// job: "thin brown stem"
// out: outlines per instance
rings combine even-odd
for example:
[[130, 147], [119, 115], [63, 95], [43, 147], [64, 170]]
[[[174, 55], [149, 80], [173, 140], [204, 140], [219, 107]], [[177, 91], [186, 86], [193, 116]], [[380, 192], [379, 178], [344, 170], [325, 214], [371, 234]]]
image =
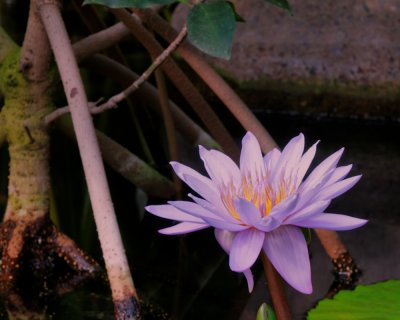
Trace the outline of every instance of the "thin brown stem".
[[[220, 146], [209, 135], [190, 118], [173, 102], [169, 100], [169, 103], [176, 128], [188, 142], [192, 144], [193, 146], [202, 145], [208, 148], [220, 149]], [[86, 61], [85, 65], [97, 72], [99, 72], [124, 86], [129, 84], [136, 80], [139, 76], [130, 69], [115, 61], [102, 55], [95, 55]], [[146, 81], [132, 96], [135, 101], [135, 106], [142, 103], [144, 107], [149, 107], [159, 114], [161, 113], [161, 109], [158, 90]]]
[[[193, 69], [221, 100], [246, 130], [250, 131], [256, 136], [260, 143], [262, 150], [266, 152], [273, 148], [275, 143], [273, 139], [255, 116], [240, 98], [202, 57], [198, 50], [186, 41], [179, 47], [177, 51]], [[147, 25], [163, 38], [169, 42], [175, 37], [176, 31], [163, 19], [150, 9], [135, 9], [135, 11], [144, 22]]]
[[[236, 160], [239, 156], [239, 150], [235, 142], [223, 124], [210, 106], [187, 77], [172, 59], [167, 59], [162, 67], [166, 74], [180, 92], [191, 106], [212, 135], [222, 147], [226, 153]], [[112, 12], [130, 29], [132, 33], [145, 47], [151, 55], [158, 55], [162, 51], [162, 47], [150, 32], [139, 22], [137, 18], [129, 14], [126, 10], [118, 9], [114, 9]]]
[[292, 319], [285, 292], [283, 285], [282, 279], [273, 266], [263, 251], [261, 254], [261, 259], [263, 264], [264, 272], [269, 290], [273, 303], [275, 312], [278, 320], [288, 320]]
[[[155, 72], [156, 81], [159, 92], [160, 102], [161, 109], [163, 117], [164, 125], [166, 133], [169, 152], [169, 158], [172, 160], [177, 161], [179, 160], [178, 151], [175, 128], [174, 122], [171, 113], [171, 108], [169, 104], [168, 94], [164, 77], [162, 71], [158, 69]], [[179, 197], [182, 186], [181, 180], [173, 173], [173, 177], [175, 188]]]
[[186, 25], [177, 36], [170, 44], [158, 57], [154, 59], [153, 63], [146, 69], [140, 77], [127, 88], [121, 92], [117, 94], [112, 97], [106, 102], [97, 107], [93, 112], [94, 114], [102, 112], [109, 109], [116, 108], [117, 104], [125, 99], [133, 92], [138, 89], [140, 85], [144, 83], [150, 76], [169, 56], [176, 49], [186, 36], [187, 32]]

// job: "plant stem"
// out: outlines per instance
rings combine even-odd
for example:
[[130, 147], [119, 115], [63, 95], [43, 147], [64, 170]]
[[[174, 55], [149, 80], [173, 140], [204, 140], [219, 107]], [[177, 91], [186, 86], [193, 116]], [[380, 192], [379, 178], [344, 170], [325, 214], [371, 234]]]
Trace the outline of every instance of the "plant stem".
[[39, 7], [40, 15], [49, 39], [61, 77], [70, 109], [82, 161], [91, 202], [110, 284], [115, 308], [116, 319], [139, 319], [140, 313], [138, 306], [138, 298], [130, 272], [115, 214], [96, 136], [90, 113], [87, 107], [88, 103], [75, 58], [58, 5], [47, 0]]
[[[171, 108], [169, 104], [168, 94], [165, 81], [162, 71], [159, 69], [155, 71], [156, 82], [159, 92], [161, 110], [163, 115], [164, 125], [166, 133], [169, 152], [169, 160], [179, 161], [178, 148], [176, 139], [176, 135], [174, 122], [171, 113]], [[173, 172], [173, 179], [178, 198], [180, 198], [180, 192], [182, 188], [181, 180]]]
[[[212, 139], [209, 134], [200, 127], [179, 108], [176, 104], [169, 100], [169, 103], [176, 127], [185, 139], [194, 146], [196, 146], [200, 144], [208, 148], [220, 149], [220, 147], [215, 140]], [[95, 71], [100, 72], [104, 75], [109, 77], [124, 86], [136, 80], [139, 76], [130, 69], [111, 59], [102, 55], [97, 54], [86, 61], [86, 65], [90, 67]], [[144, 101], [144, 105], [148, 106], [158, 113], [161, 113], [161, 107], [157, 89], [147, 82], [145, 82], [133, 95], [136, 103]]]
[[292, 318], [290, 312], [283, 285], [282, 280], [280, 276], [275, 269], [263, 251], [260, 256], [263, 264], [264, 272], [269, 290], [273, 303], [275, 312], [278, 320], [289, 320]]
[[[274, 147], [274, 140], [255, 116], [240, 98], [201, 56], [197, 49], [186, 41], [176, 50], [221, 100], [245, 129], [252, 132], [257, 138], [260, 143], [262, 149], [265, 153]], [[175, 37], [176, 31], [163, 19], [150, 9], [135, 9], [135, 11], [144, 22], [159, 35], [169, 42]]]
[[[191, 106], [212, 135], [222, 147], [228, 155], [235, 159], [239, 159], [239, 149], [235, 142], [221, 121], [207, 102], [188, 78], [171, 58], [169, 59], [161, 66], [169, 78]], [[162, 52], [162, 48], [153, 35], [139, 22], [137, 17], [130, 15], [126, 10], [118, 9], [113, 9], [112, 12], [130, 29], [132, 33], [145, 47], [151, 55], [157, 55]]]

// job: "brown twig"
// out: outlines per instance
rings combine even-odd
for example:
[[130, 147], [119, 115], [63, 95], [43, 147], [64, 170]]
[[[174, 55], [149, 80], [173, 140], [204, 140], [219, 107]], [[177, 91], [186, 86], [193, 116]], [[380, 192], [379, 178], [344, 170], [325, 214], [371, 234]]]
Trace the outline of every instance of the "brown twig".
[[[176, 127], [185, 139], [194, 146], [202, 145], [208, 148], [220, 149], [220, 147], [215, 140], [184, 113], [176, 104], [169, 100], [169, 103]], [[98, 54], [85, 61], [85, 65], [98, 72], [110, 78], [124, 86], [126, 86], [135, 81], [139, 76], [130, 69], [111, 59]], [[142, 103], [151, 108], [158, 113], [161, 113], [161, 109], [158, 90], [146, 81], [138, 90], [133, 93], [132, 98], [136, 101], [136, 105]]]
[[[273, 139], [259, 121], [239, 97], [203, 58], [199, 52], [189, 42], [184, 41], [177, 51], [182, 57], [193, 69], [221, 100], [245, 129], [252, 132], [257, 138], [260, 143], [262, 150], [266, 152], [272, 149], [275, 143]], [[169, 42], [175, 37], [176, 31], [163, 19], [150, 9], [135, 9], [134, 11], [143, 21], [149, 27], [162, 37]]]
[[263, 264], [264, 272], [269, 290], [273, 303], [275, 312], [278, 320], [289, 320], [292, 318], [290, 312], [283, 285], [282, 280], [280, 276], [275, 269], [263, 251], [260, 256]]
[[[187, 77], [172, 59], [167, 59], [162, 67], [166, 74], [188, 102], [212, 135], [222, 147], [226, 153], [236, 160], [239, 156], [239, 150], [235, 142], [223, 124], [213, 110]], [[137, 18], [129, 14], [126, 10], [118, 9], [113, 9], [112, 12], [130, 29], [132, 33], [145, 47], [151, 55], [158, 55], [162, 50], [161, 46], [150, 32], [140, 24]]]

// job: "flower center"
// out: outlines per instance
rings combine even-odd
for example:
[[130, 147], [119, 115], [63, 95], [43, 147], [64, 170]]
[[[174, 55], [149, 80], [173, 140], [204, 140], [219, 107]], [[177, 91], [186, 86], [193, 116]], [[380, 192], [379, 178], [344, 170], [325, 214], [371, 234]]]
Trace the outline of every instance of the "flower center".
[[278, 183], [273, 185], [271, 181], [266, 177], [252, 181], [250, 175], [243, 175], [239, 186], [234, 185], [232, 181], [228, 185], [224, 185], [221, 189], [221, 198], [225, 206], [233, 217], [241, 222], [240, 214], [237, 211], [234, 205], [234, 201], [239, 198], [241, 198], [253, 203], [259, 210], [262, 217], [268, 216], [273, 207], [285, 199], [295, 191], [295, 188], [292, 182], [287, 180], [283, 179]]

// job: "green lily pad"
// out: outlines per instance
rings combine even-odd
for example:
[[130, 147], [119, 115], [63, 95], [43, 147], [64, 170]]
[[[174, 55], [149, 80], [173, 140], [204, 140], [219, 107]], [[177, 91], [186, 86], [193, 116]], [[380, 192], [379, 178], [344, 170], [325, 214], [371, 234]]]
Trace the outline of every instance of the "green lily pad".
[[354, 291], [341, 291], [332, 299], [326, 299], [319, 302], [316, 308], [309, 311], [307, 319], [310, 320], [362, 320], [389, 320], [400, 319], [400, 280], [391, 280], [371, 285], [358, 285]]

